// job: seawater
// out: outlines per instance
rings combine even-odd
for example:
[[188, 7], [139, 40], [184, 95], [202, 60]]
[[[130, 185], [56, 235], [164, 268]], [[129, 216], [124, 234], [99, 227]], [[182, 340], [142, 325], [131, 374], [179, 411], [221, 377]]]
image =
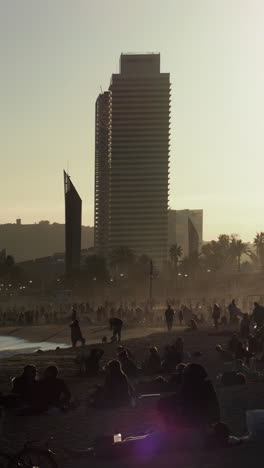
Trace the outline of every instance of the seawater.
[[17, 354], [22, 354], [33, 353], [39, 350], [45, 351], [49, 350], [56, 349], [56, 347], [65, 348], [69, 347], [69, 345], [53, 342], [34, 342], [12, 336], [0, 336], [0, 358], [11, 356]]

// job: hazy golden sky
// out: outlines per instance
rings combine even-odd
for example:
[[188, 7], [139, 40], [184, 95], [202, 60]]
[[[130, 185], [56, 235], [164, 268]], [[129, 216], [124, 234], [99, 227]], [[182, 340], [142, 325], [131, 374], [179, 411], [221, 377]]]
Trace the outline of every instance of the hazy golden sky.
[[83, 223], [93, 225], [94, 161], [94, 114], [95, 100], [101, 89], [107, 89], [111, 74], [118, 71], [118, 61], [121, 52], [160, 52], [162, 71], [171, 73], [172, 93], [170, 206], [177, 209], [188, 208], [204, 208], [204, 236], [206, 240], [216, 237], [218, 233], [239, 232], [244, 240], [251, 240], [257, 230], [264, 230], [264, 140], [264, 0], [7, 0], [0, 0], [1, 103], [0, 108], [1, 130], [0, 146], [1, 168], [0, 199], [0, 223], [13, 222], [19, 216], [24, 224], [45, 219], [60, 222], [64, 221], [64, 205], [62, 169], [69, 167], [72, 179], [83, 200]]

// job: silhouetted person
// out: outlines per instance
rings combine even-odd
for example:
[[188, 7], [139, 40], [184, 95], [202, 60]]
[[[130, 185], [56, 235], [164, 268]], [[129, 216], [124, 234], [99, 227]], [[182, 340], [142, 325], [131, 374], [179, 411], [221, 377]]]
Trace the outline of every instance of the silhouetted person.
[[12, 383], [13, 384], [12, 388], [12, 392], [18, 396], [19, 400], [19, 404], [23, 404], [31, 406], [36, 399], [36, 395], [38, 383], [36, 379], [37, 372], [35, 366], [31, 365], [27, 365], [24, 369], [22, 374], [14, 379]]
[[113, 333], [111, 340], [112, 342], [116, 341], [116, 340], [120, 342], [121, 340], [121, 333], [123, 325], [123, 321], [119, 318], [113, 317], [109, 319], [110, 330], [111, 329]]
[[128, 381], [127, 377], [121, 368], [119, 361], [113, 360], [108, 363], [106, 368], [107, 372], [104, 384], [102, 388], [99, 387], [97, 391], [91, 396], [91, 402], [92, 406], [99, 408], [116, 408], [130, 405], [133, 390]]
[[169, 331], [171, 331], [172, 330], [174, 314], [174, 310], [172, 309], [170, 304], [168, 304], [168, 307], [165, 312], [165, 318], [168, 330]]
[[183, 340], [180, 336], [173, 345], [169, 345], [165, 347], [164, 352], [164, 358], [162, 363], [162, 367], [165, 371], [169, 372], [174, 371], [176, 366], [183, 361], [184, 356], [183, 347]]
[[177, 427], [197, 427], [204, 428], [213, 423], [219, 422], [220, 418], [220, 409], [216, 393], [212, 384], [208, 377], [204, 368], [201, 365], [194, 363], [186, 365], [183, 371], [183, 380], [180, 392], [170, 397], [160, 400], [158, 404], [158, 408], [165, 418], [167, 424]]
[[247, 313], [246, 313], [242, 315], [244, 316], [243, 317], [240, 323], [240, 335], [242, 339], [248, 339], [250, 332], [250, 321], [249, 317]]
[[127, 351], [125, 350], [121, 352], [118, 357], [121, 364], [121, 367], [124, 373], [129, 377], [134, 377], [138, 375], [139, 371], [135, 363], [128, 355]]
[[259, 304], [258, 302], [254, 302], [254, 307], [253, 311], [252, 316], [253, 321], [256, 323], [258, 329], [259, 328], [264, 324], [264, 307]]
[[218, 304], [216, 302], [213, 307], [213, 311], [212, 316], [215, 328], [218, 329], [218, 325], [220, 317], [220, 308]]
[[98, 375], [100, 368], [100, 361], [104, 353], [104, 350], [99, 348], [95, 348], [91, 349], [90, 354], [89, 356], [84, 358], [84, 363], [85, 373], [87, 377], [94, 377]]
[[161, 358], [159, 353], [157, 347], [150, 347], [149, 350], [149, 355], [145, 362], [143, 364], [143, 369], [145, 374], [150, 375], [160, 372], [161, 368]]
[[237, 306], [235, 302], [235, 299], [233, 299], [231, 303], [228, 307], [229, 315], [229, 320], [230, 326], [237, 326], [238, 322], [238, 315], [242, 313], [241, 312], [240, 310]]
[[228, 349], [234, 356], [236, 352], [239, 345], [240, 341], [237, 335], [238, 334], [233, 334], [231, 338], [228, 343]]
[[187, 364], [181, 363], [176, 366], [176, 370], [175, 371], [171, 376], [168, 383], [170, 388], [170, 390], [178, 389], [182, 384], [183, 382], [183, 372]]
[[44, 373], [44, 377], [39, 383], [39, 394], [38, 405], [39, 409], [44, 410], [51, 408], [64, 408], [68, 406], [71, 398], [71, 393], [63, 379], [57, 378], [58, 370], [56, 366], [48, 366]]
[[76, 317], [76, 313], [74, 310], [72, 314], [72, 319], [73, 319], [70, 325], [71, 331], [71, 336], [72, 346], [75, 347], [76, 347], [77, 342], [80, 341], [83, 346], [85, 344], [85, 340], [82, 335], [78, 319]]
[[183, 320], [184, 316], [183, 318], [183, 313], [182, 308], [180, 308], [178, 313], [179, 325], [182, 326]]

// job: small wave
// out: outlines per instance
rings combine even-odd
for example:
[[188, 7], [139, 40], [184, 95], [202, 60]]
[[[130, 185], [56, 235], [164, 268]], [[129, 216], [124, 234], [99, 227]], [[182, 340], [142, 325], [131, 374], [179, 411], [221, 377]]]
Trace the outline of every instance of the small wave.
[[19, 338], [8, 336], [0, 336], [0, 358], [11, 356], [17, 354], [24, 354], [33, 353], [39, 350], [45, 351], [55, 349], [58, 347], [67, 349], [68, 345], [62, 343], [48, 342], [33, 342]]

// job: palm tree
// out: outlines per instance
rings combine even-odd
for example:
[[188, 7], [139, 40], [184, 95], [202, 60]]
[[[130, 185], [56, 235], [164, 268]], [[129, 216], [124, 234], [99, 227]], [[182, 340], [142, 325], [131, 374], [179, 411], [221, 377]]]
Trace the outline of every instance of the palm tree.
[[169, 250], [170, 258], [174, 268], [176, 271], [178, 268], [178, 263], [183, 254], [183, 250], [181, 246], [176, 243], [172, 245], [171, 246]]
[[103, 282], [107, 280], [108, 276], [108, 271], [106, 261], [104, 257], [96, 254], [93, 254], [88, 256], [85, 261], [85, 271], [87, 275], [90, 280], [96, 279]]
[[260, 264], [261, 264], [262, 267], [264, 267], [264, 232], [259, 232], [261, 233], [256, 233], [256, 235], [254, 239], [254, 245], [256, 249], [256, 253]]
[[250, 258], [251, 254], [251, 251], [248, 243], [242, 242], [242, 240], [237, 238], [237, 236], [232, 236], [230, 246], [230, 257], [231, 261], [236, 261], [238, 270], [239, 273], [241, 269], [241, 258], [243, 254], [249, 256]]
[[118, 269], [127, 268], [131, 266], [135, 261], [135, 255], [134, 253], [129, 247], [125, 246], [121, 246], [116, 248], [111, 252], [110, 261], [111, 266]]

